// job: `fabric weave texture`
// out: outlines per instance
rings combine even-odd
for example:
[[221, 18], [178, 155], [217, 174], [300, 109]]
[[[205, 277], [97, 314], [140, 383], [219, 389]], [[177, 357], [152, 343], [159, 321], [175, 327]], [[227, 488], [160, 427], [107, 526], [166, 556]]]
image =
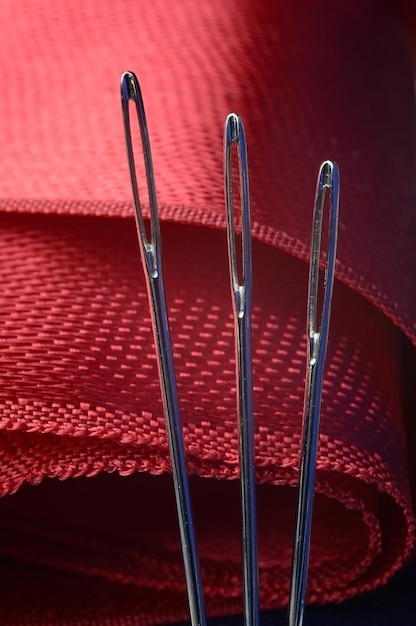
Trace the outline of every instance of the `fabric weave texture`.
[[[398, 3], [386, 0], [287, 3], [282, 0], [179, 1], [41, 0], [0, 0], [0, 137], [0, 276], [0, 495], [0, 620], [2, 624], [51, 626], [152, 624], [186, 619], [187, 605], [164, 422], [146, 290], [139, 258], [121, 119], [119, 80], [123, 70], [135, 70], [141, 82], [148, 120], [160, 208], [166, 290], [208, 614], [216, 616], [241, 612], [242, 604], [234, 335], [228, 271], [223, 185], [222, 138], [225, 115], [234, 110], [244, 119], [248, 142], [253, 230], [253, 349], [262, 609], [280, 608], [287, 604], [305, 375], [307, 278], [314, 192], [319, 164], [328, 157], [338, 162], [341, 174], [341, 206], [337, 269], [323, 399], [308, 600], [313, 603], [342, 600], [384, 584], [414, 554], [415, 520], [411, 494], [416, 480], [413, 377], [416, 339], [416, 179], [415, 96], [407, 29]], [[140, 175], [140, 193], [146, 205], [145, 177]]]

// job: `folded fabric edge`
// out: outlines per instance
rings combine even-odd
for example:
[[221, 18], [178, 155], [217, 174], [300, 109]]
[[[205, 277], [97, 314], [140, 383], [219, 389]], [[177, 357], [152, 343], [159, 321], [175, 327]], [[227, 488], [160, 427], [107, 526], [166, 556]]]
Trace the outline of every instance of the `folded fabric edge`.
[[[337, 502], [345, 511], [344, 517], [348, 518], [348, 513], [356, 513], [361, 520], [362, 534], [368, 534], [368, 541], [357, 548], [356, 561], [350, 570], [345, 570], [346, 562], [342, 564], [342, 555], [348, 561], [349, 555], [344, 551], [335, 562], [331, 562], [332, 554], [311, 562], [311, 568], [315, 570], [310, 586], [309, 601], [315, 603], [338, 602], [362, 592], [374, 589], [385, 583], [407, 560], [413, 539], [411, 530], [413, 522], [409, 517], [408, 506], [399, 494], [385, 494], [384, 511], [378, 519], [382, 503], [378, 501], [377, 485], [366, 485], [360, 478], [344, 476], [327, 470], [318, 474], [317, 493]], [[180, 598], [185, 595], [184, 583], [181, 573], [179, 544], [173, 549], [169, 541], [167, 547], [161, 544], [156, 556], [165, 554], [166, 561], [159, 562], [155, 555], [149, 560], [149, 548], [141, 555], [135, 549], [127, 554], [122, 550], [119, 557], [106, 539], [100, 549], [100, 531], [85, 543], [86, 557], [81, 558], [83, 545], [57, 527], [49, 535], [42, 523], [31, 523], [29, 519], [21, 520], [11, 517], [12, 523], [3, 513], [1, 522], [2, 530], [1, 550], [3, 554], [19, 561], [100, 578], [105, 580], [162, 591], [179, 593]], [[225, 605], [233, 598], [241, 598], [241, 589], [238, 580], [239, 564], [226, 560], [224, 571], [217, 569], [216, 561], [202, 559], [208, 597], [218, 602], [222, 596]], [[267, 609], [284, 606], [287, 601], [289, 573], [289, 562], [282, 567], [273, 562], [263, 565], [262, 602]], [[293, 468], [284, 468], [277, 484], [294, 487], [297, 479]], [[114, 463], [109, 463], [106, 471], [119, 470]], [[49, 555], [48, 547], [51, 541], [55, 546]], [[338, 568], [339, 576], [329, 575]], [[318, 535], [326, 532], [322, 526]], [[94, 558], [94, 549], [99, 551]], [[318, 506], [318, 528], [320, 523]]]
[[[36, 199], [32, 200], [6, 199], [0, 199], [0, 213], [21, 213], [86, 217], [119, 218], [133, 219], [134, 213], [133, 205], [129, 202], [117, 201], [92, 202], [80, 200], [69, 201]], [[364, 276], [359, 274], [352, 268], [346, 265], [338, 258], [336, 264], [335, 274], [337, 279], [367, 299], [400, 329], [416, 347], [416, 322], [398, 308], [397, 302], [386, 292], [382, 284], [375, 284], [369, 283]], [[160, 210], [160, 221], [172, 222], [185, 225], [202, 226], [222, 230], [226, 230], [226, 217], [206, 210], [181, 206], [161, 205]], [[302, 261], [309, 263], [310, 242], [303, 242], [282, 230], [277, 231], [268, 226], [252, 221], [252, 236], [259, 241], [279, 249]], [[149, 213], [146, 205], [142, 211], [145, 216]], [[239, 229], [237, 224], [237, 233]]]

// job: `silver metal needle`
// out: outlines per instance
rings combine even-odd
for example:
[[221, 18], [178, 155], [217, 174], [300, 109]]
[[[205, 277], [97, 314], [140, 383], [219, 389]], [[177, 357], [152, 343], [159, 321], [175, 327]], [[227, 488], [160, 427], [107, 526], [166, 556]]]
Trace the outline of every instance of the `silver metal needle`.
[[[225, 190], [230, 274], [235, 324], [239, 428], [240, 462], [242, 513], [243, 578], [244, 584], [244, 610], [246, 626], [259, 626], [259, 593], [255, 491], [253, 395], [252, 372], [251, 319], [252, 276], [250, 203], [246, 143], [244, 128], [240, 117], [235, 114], [230, 114], [225, 122], [224, 143], [224, 158]], [[237, 148], [240, 189], [242, 237], [242, 279], [239, 278], [236, 251], [232, 156], [233, 145]]]
[[[181, 421], [178, 398], [163, 280], [159, 219], [150, 144], [143, 102], [138, 80], [132, 72], [124, 72], [121, 81], [121, 99], [129, 165], [135, 208], [138, 236], [143, 267], [145, 274], [151, 309], [159, 372], [167, 429], [184, 563], [185, 567], [186, 581], [192, 626], [205, 626], [206, 618], [200, 570], [191, 506]], [[149, 241], [145, 229], [138, 189], [130, 123], [129, 104], [130, 100], [135, 103], [139, 122], [147, 182], [150, 210], [151, 236]]]
[[[136, 76], [126, 71], [121, 79], [121, 97], [129, 166], [134, 200], [139, 243], [150, 303], [161, 387], [167, 429], [192, 626], [206, 626], [206, 616], [198, 555], [192, 515], [182, 429], [163, 281], [160, 230], [150, 144], [141, 92]], [[226, 120], [224, 138], [224, 169], [230, 275], [235, 327], [241, 486], [243, 571], [245, 626], [259, 626], [259, 585], [255, 485], [255, 453], [253, 403], [251, 327], [252, 275], [250, 201], [245, 133], [241, 118], [232, 113]], [[288, 622], [288, 626], [302, 626], [305, 604], [309, 558], [315, 478], [324, 369], [328, 338], [337, 242], [339, 195], [339, 173], [336, 163], [327, 161], [322, 164], [318, 179], [314, 211], [309, 282], [307, 331], [308, 347], [297, 517], [293, 553]], [[130, 100], [135, 103], [140, 129], [150, 208], [150, 241], [146, 232], [138, 189], [129, 111]], [[325, 277], [321, 307], [318, 302], [322, 228], [326, 192], [330, 195]], [[236, 257], [236, 223], [233, 181], [233, 148], [238, 154], [240, 212], [242, 233], [241, 260]], [[322, 308], [320, 325], [317, 329], [318, 308]]]
[[[318, 178], [313, 223], [309, 282], [307, 330], [308, 338], [307, 371], [304, 410], [297, 518], [294, 542], [288, 622], [289, 626], [301, 626], [303, 622], [307, 583], [313, 507], [315, 477], [324, 368], [328, 338], [337, 243], [339, 197], [339, 173], [336, 163], [327, 161], [322, 164]], [[330, 195], [328, 242], [323, 300], [320, 327], [316, 328], [318, 305], [319, 269], [322, 227], [325, 197], [328, 190]]]

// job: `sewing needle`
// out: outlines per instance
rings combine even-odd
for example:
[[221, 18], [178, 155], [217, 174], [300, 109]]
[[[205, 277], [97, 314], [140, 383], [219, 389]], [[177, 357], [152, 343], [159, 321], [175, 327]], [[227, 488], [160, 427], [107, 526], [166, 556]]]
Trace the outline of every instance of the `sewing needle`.
[[[244, 604], [245, 626], [259, 626], [259, 597], [255, 481], [255, 468], [254, 463], [255, 455], [253, 403], [251, 325], [252, 273], [250, 200], [245, 132], [241, 118], [235, 114], [230, 114], [225, 122], [224, 141], [224, 167], [227, 222], [227, 232], [231, 286], [234, 315], [237, 373], [237, 382], [239, 425], [239, 447], [241, 492]], [[236, 250], [232, 147], [235, 146], [238, 154], [239, 187], [241, 211], [242, 243], [242, 257], [240, 265], [242, 276], [240, 281]]]
[[[121, 94], [123, 117], [131, 181], [134, 201], [139, 244], [151, 307], [152, 319], [165, 417], [166, 421], [182, 548], [191, 621], [192, 626], [205, 626], [206, 622], [204, 599], [191, 505], [181, 420], [175, 374], [163, 277], [159, 218], [150, 143], [141, 91], [137, 78], [132, 72], [125, 72], [121, 79]], [[135, 102], [138, 117], [146, 174], [150, 211], [151, 233], [150, 242], [146, 234], [138, 188], [130, 122], [129, 101]]]
[[[318, 178], [314, 210], [309, 281], [307, 324], [308, 343], [307, 348], [307, 371], [305, 393], [297, 517], [294, 541], [288, 620], [289, 626], [302, 626], [305, 604], [311, 534], [315, 477], [319, 434], [319, 428], [324, 368], [328, 337], [336, 255], [338, 223], [339, 197], [339, 173], [337, 164], [326, 160], [321, 166]], [[320, 327], [316, 329], [318, 310], [319, 270], [321, 246], [322, 225], [325, 200], [327, 190], [330, 194], [328, 239], [322, 308]]]

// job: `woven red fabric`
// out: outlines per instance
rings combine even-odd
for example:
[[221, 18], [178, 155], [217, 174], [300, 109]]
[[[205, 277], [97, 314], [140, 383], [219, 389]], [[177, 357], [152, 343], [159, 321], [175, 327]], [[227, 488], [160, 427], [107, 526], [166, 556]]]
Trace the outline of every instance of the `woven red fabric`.
[[307, 268], [315, 180], [320, 162], [331, 157], [340, 164], [342, 188], [339, 253], [323, 404], [309, 589], [310, 602], [337, 601], [385, 582], [413, 552], [415, 519], [412, 510], [412, 422], [415, 404], [403, 369], [414, 367], [416, 338], [415, 249], [416, 154], [413, 76], [406, 29], [395, 1], [316, 2], [188, 0], [178, 2], [119, 0], [34, 1], [0, 2], [1, 133], [0, 216], [1, 319], [0, 506], [0, 621], [5, 624], [38, 625], [153, 624], [187, 617], [186, 596], [147, 297], [138, 254], [121, 120], [118, 83], [122, 70], [137, 71], [145, 99], [161, 210], [167, 296], [190, 470], [207, 603], [211, 616], [241, 611], [241, 572], [234, 346], [226, 245], [222, 173], [222, 132], [225, 116], [233, 109], [243, 116], [248, 137], [254, 242], [253, 344], [262, 608], [282, 607], [287, 601], [304, 385]]

